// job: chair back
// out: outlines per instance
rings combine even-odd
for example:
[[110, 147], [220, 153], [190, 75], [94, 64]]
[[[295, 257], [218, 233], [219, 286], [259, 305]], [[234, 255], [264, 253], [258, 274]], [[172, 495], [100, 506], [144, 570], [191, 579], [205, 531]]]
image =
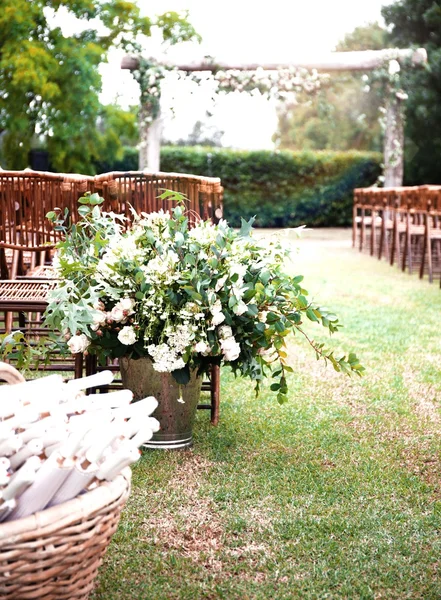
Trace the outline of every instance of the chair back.
[[141, 171], [132, 171], [130, 172], [116, 172], [102, 174], [94, 177], [94, 190], [100, 194], [106, 201], [105, 206], [110, 206], [114, 212], [129, 215], [131, 206], [136, 212], [149, 213], [169, 209], [175, 204], [166, 199], [162, 200], [159, 197], [166, 189], [182, 193], [186, 196], [187, 200], [186, 204], [189, 221], [193, 224], [201, 219], [210, 219], [216, 223], [222, 216], [222, 198], [223, 189], [219, 178], [197, 176], [188, 174]]
[[15, 250], [40, 251], [52, 246], [60, 239], [60, 233], [55, 231], [50, 221], [46, 218], [46, 214], [56, 208], [64, 209], [68, 208], [71, 214], [76, 214], [78, 198], [82, 196], [85, 191], [93, 187], [93, 177], [74, 174], [59, 174], [34, 171], [30, 170], [20, 171], [8, 171], [0, 170], [0, 248], [11, 248]]

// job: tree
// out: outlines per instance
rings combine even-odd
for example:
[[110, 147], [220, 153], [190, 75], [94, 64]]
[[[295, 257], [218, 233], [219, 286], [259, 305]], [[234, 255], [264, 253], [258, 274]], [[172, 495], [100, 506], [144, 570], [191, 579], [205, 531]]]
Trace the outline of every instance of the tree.
[[197, 120], [187, 138], [181, 138], [176, 141], [163, 140], [162, 145], [181, 146], [185, 147], [190, 146], [217, 147], [222, 147], [222, 138], [224, 134], [224, 131], [219, 130], [216, 126], [206, 121]]
[[[98, 70], [100, 63], [105, 61], [110, 47], [120, 47], [129, 52], [139, 51], [142, 37], [150, 35], [155, 27], [162, 33], [163, 39], [171, 43], [198, 37], [186, 18], [174, 12], [168, 12], [153, 19], [142, 16], [136, 2], [120, 0], [3, 0], [0, 15], [0, 129], [4, 167], [19, 168], [26, 166], [28, 152], [35, 136], [44, 137], [50, 154], [53, 168], [57, 170], [90, 172], [100, 149], [98, 123], [101, 108], [98, 96], [101, 89], [101, 80]], [[79, 33], [65, 36], [60, 28], [50, 26], [50, 16], [61, 7], [67, 9], [70, 17], [79, 19], [87, 27]]]
[[[284, 108], [279, 112], [279, 130], [276, 136], [280, 148], [318, 150], [323, 149], [346, 150], [350, 149], [382, 151], [382, 133], [378, 118], [382, 98], [365, 91], [366, 83], [362, 74], [335, 74], [330, 77], [329, 84], [323, 88], [318, 95], [307, 103]], [[387, 31], [376, 22], [362, 27], [358, 27], [346, 36], [336, 47], [336, 51], [378, 50], [390, 45]]]
[[402, 0], [382, 9], [383, 16], [390, 29], [393, 42], [402, 47], [412, 45], [426, 48], [428, 56], [428, 65], [426, 69], [414, 69], [404, 70], [401, 76], [404, 88], [409, 96], [406, 104], [405, 149], [405, 182], [409, 184], [441, 183], [441, 173], [439, 165], [441, 152], [441, 0]]

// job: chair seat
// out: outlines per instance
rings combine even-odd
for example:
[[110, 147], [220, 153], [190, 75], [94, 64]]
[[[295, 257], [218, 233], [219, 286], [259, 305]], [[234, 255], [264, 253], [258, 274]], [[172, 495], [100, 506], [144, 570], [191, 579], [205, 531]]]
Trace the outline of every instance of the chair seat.
[[21, 279], [22, 280], [0, 280], [0, 309], [7, 310], [17, 310], [26, 311], [45, 310], [47, 303], [47, 297], [49, 292], [55, 288], [57, 284], [56, 280], [37, 281]]

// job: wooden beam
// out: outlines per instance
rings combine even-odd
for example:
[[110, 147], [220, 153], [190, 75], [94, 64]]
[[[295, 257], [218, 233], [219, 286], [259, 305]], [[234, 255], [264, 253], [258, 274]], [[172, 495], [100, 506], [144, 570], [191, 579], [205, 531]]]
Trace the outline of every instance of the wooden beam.
[[[278, 63], [225, 63], [221, 61], [210, 61], [204, 60], [192, 63], [180, 64], [169, 63], [165, 59], [155, 61], [165, 66], [175, 67], [179, 70], [189, 72], [221, 70], [230, 70], [253, 71], [258, 69], [271, 70], [298, 68], [314, 69], [327, 72], [338, 71], [366, 71], [374, 69], [380, 66], [386, 61], [394, 59], [402, 62], [410, 58], [414, 65], [427, 63], [427, 51], [423, 48], [416, 49], [393, 49], [341, 52], [335, 52], [324, 54], [319, 57], [297, 61]], [[121, 69], [135, 70], [139, 65], [139, 59], [135, 56], [126, 56], [122, 58]]]
[[[327, 72], [337, 72], [370, 71], [393, 59], [403, 62], [409, 60], [414, 65], [421, 65], [427, 62], [427, 51], [423, 48], [416, 49], [392, 49], [328, 53], [313, 59], [307, 59], [285, 63], [240, 63], [234, 64], [204, 60], [189, 64], [171, 64], [166, 61], [165, 57], [154, 59], [157, 63], [186, 72], [193, 72], [226, 70], [254, 71], [260, 69], [275, 71], [279, 69], [302, 68]], [[403, 154], [402, 149], [404, 141], [403, 122], [396, 102], [387, 102], [387, 124], [384, 153], [385, 157], [385, 173], [387, 184], [397, 186], [402, 185], [403, 171]], [[142, 124], [142, 118], [140, 124], [141, 137], [139, 161], [139, 169], [149, 168], [155, 170], [159, 170], [159, 153], [161, 125], [159, 118], [148, 126]], [[122, 60], [121, 69], [136, 70], [139, 66], [139, 59], [135, 56], [125, 56]], [[143, 107], [140, 112], [142, 116]]]

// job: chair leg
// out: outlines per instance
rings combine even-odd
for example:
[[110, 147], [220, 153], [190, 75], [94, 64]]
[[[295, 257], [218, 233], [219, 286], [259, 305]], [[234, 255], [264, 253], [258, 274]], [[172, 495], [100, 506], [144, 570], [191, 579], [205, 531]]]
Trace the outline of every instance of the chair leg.
[[361, 219], [360, 234], [359, 247], [359, 251], [362, 252], [363, 251], [365, 236], [365, 210], [366, 209], [362, 208], [361, 213]]
[[376, 238], [376, 218], [378, 213], [374, 210], [372, 210], [371, 213], [371, 230], [370, 251], [370, 256], [374, 256], [375, 252]]
[[75, 356], [75, 366], [74, 375], [76, 379], [78, 378], [82, 378], [83, 374], [83, 359], [84, 355], [81, 353], [77, 353]]
[[211, 422], [214, 426], [218, 425], [220, 413], [220, 367], [217, 365], [213, 365], [211, 368], [211, 384], [210, 388], [211, 398]]
[[352, 246], [354, 249], [356, 245], [357, 227], [357, 210], [356, 206], [353, 206], [353, 215], [352, 234]]
[[6, 258], [5, 250], [4, 248], [0, 248], [0, 269], [1, 279], [5, 280], [9, 279], [9, 270]]

